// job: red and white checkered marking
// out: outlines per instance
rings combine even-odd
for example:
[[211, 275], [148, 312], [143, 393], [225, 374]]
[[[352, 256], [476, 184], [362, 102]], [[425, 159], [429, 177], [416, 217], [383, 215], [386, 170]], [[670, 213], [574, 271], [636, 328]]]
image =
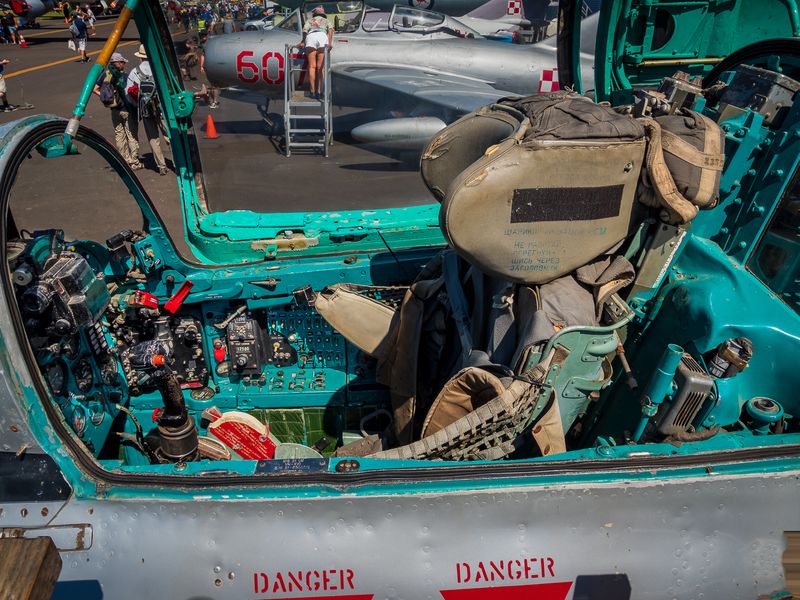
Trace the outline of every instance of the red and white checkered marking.
[[551, 69], [543, 69], [540, 79], [538, 90], [539, 95], [559, 91], [560, 87], [558, 77], [557, 68]]
[[522, 0], [508, 0], [507, 9], [507, 15], [512, 16], [516, 16], [521, 15], [522, 11]]

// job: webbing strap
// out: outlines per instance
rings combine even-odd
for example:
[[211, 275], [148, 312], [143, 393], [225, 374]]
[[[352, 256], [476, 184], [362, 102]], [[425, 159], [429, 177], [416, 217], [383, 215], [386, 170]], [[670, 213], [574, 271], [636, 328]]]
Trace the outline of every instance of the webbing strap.
[[[716, 171], [722, 171], [724, 164], [724, 157], [717, 153], [710, 153], [706, 150], [702, 151], [696, 148], [691, 144], [683, 139], [675, 133], [662, 129], [661, 134], [661, 142], [663, 150], [698, 168]], [[716, 138], [716, 146], [719, 146], [719, 141], [717, 136], [706, 136], [706, 142], [704, 148], [708, 149], [710, 137]]]
[[702, 208], [712, 208], [718, 200], [718, 196], [716, 193], [718, 176], [717, 171], [721, 171], [724, 166], [724, 155], [721, 140], [721, 136], [713, 134], [717, 130], [717, 125], [712, 120], [705, 116], [698, 114], [705, 126], [706, 132], [704, 143], [704, 154], [708, 163], [713, 163], [716, 167], [707, 167], [702, 170], [701, 175], [698, 192], [695, 199], [695, 203]]
[[487, 312], [485, 297], [485, 275], [474, 266], [471, 266], [468, 271], [466, 283], [471, 284], [473, 292], [473, 309], [471, 315], [471, 333], [473, 340], [473, 344], [481, 344], [484, 338], [483, 334], [486, 320], [484, 317]]
[[492, 300], [493, 304], [490, 313], [489, 321], [490, 327], [487, 345], [487, 352], [492, 362], [504, 365], [510, 365], [516, 346], [516, 330], [514, 329], [515, 321], [513, 310], [513, 287], [508, 282], [494, 281]]
[[651, 118], [641, 118], [642, 123], [646, 129], [648, 140], [646, 159], [647, 172], [653, 188], [654, 198], [643, 196], [642, 200], [651, 205], [663, 207], [667, 212], [671, 223], [686, 223], [692, 220], [698, 213], [698, 207], [683, 196], [677, 188], [674, 179], [665, 162], [662, 144], [662, 129], [658, 122]]
[[[724, 167], [724, 157], [719, 136], [715, 134], [716, 123], [702, 115], [698, 114], [699, 119], [704, 123], [706, 135], [702, 152], [675, 134], [663, 130], [658, 122], [651, 118], [642, 118], [641, 122], [645, 127], [648, 139], [646, 159], [647, 173], [653, 189], [653, 195], [642, 195], [642, 201], [650, 205], [664, 207], [669, 214], [671, 222], [677, 224], [690, 222], [697, 214], [699, 207], [710, 207], [715, 198], [717, 173]], [[678, 190], [673, 177], [664, 159], [665, 151], [688, 163], [701, 169], [701, 174], [697, 196], [694, 201], [690, 201]]]
[[445, 254], [442, 265], [445, 284], [448, 300], [461, 345], [462, 355], [462, 364], [467, 364], [473, 349], [473, 342], [467, 301], [460, 280], [458, 258], [455, 252], [450, 251]]

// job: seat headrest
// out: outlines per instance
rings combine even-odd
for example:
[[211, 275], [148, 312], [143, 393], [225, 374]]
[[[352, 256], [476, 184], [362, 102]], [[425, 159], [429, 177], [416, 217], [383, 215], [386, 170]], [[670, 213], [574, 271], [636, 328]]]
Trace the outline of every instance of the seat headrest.
[[[619, 243], [628, 235], [634, 220], [635, 195], [645, 151], [644, 128], [635, 120], [575, 94], [564, 93], [505, 100], [466, 116], [441, 132], [426, 149], [422, 161], [422, 172], [428, 186], [441, 199], [440, 226], [455, 251], [485, 273], [506, 280], [529, 284], [545, 283], [590, 262]], [[502, 140], [496, 139], [516, 123], [514, 130]], [[469, 162], [480, 151], [480, 158]]]

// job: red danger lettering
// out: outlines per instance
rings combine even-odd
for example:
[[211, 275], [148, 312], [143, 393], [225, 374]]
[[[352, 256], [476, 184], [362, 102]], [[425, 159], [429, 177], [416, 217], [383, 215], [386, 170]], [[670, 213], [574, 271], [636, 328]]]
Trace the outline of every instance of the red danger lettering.
[[462, 562], [456, 564], [456, 583], [469, 583], [515, 581], [555, 577], [554, 566], [554, 559], [550, 557], [533, 557], [522, 559], [479, 561], [474, 563]]
[[251, 60], [245, 60], [254, 57], [254, 52], [245, 50], [238, 53], [236, 60], [236, 65], [238, 78], [245, 83], [254, 83], [258, 81], [259, 77], [259, 72], [258, 65]]
[[[331, 568], [326, 569], [302, 570], [304, 569], [271, 572], [254, 572], [253, 577], [254, 594], [282, 594], [300, 592], [354, 591], [355, 587], [353, 570], [346, 568], [341, 569]], [[343, 598], [348, 598], [369, 600], [373, 595], [360, 595], [356, 596], [339, 596]]]

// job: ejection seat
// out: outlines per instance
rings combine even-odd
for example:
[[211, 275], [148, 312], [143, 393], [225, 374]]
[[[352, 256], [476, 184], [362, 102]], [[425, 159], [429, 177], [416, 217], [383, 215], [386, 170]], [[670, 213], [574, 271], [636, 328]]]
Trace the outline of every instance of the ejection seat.
[[[633, 315], [617, 293], [634, 279], [633, 267], [618, 250], [645, 217], [642, 191], [656, 190], [664, 214], [692, 218], [700, 201], [690, 202], [680, 192], [665, 165], [660, 142], [646, 144], [661, 127], [651, 119], [636, 119], [571, 93], [504, 100], [466, 116], [441, 131], [422, 155], [422, 177], [441, 204], [440, 225], [450, 247], [429, 263], [409, 288], [384, 288], [339, 283], [319, 292], [315, 307], [334, 328], [378, 362], [378, 379], [390, 389], [393, 423], [385, 435], [368, 437], [341, 448], [338, 454], [408, 459], [496, 459], [514, 455], [550, 455], [566, 450], [565, 435], [611, 378], [611, 360], [620, 343], [620, 331]], [[671, 133], [671, 148], [700, 144], [690, 153], [720, 164], [721, 132], [696, 114], [681, 116], [679, 126], [690, 131], [694, 141], [677, 143]], [[646, 153], [649, 181], [639, 185]], [[698, 179], [706, 171], [694, 169]]]
[[340, 333], [378, 361], [379, 380], [390, 388], [393, 420], [390, 430], [381, 435], [370, 436], [339, 449], [338, 455], [409, 459], [499, 459], [515, 453], [550, 455], [566, 450], [565, 434], [612, 376], [611, 360], [621, 339], [618, 332], [630, 319], [633, 313], [614, 291], [632, 279], [632, 271], [626, 260], [605, 257], [580, 271], [541, 286], [515, 285], [489, 278], [448, 250], [436, 257], [409, 288], [400, 288], [339, 284], [327, 288], [317, 295], [316, 308]]

